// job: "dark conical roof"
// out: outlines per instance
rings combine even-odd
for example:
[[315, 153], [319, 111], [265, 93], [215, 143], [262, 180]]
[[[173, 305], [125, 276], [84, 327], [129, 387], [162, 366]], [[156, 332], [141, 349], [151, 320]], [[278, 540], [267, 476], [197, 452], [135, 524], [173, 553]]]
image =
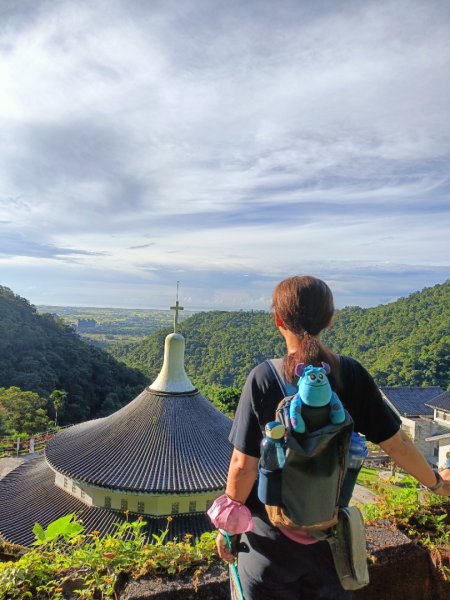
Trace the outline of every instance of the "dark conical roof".
[[82, 423], [62, 431], [47, 444], [46, 458], [54, 469], [71, 478], [102, 487], [140, 492], [163, 493], [205, 492], [222, 489], [225, 485], [232, 448], [228, 436], [232, 421], [214, 407], [196, 390], [186, 393], [167, 393], [147, 388], [131, 403], [108, 417]]
[[[8, 541], [16, 544], [29, 545], [34, 541], [33, 526], [37, 521], [45, 528], [51, 522], [67, 514], [74, 513], [82, 520], [86, 534], [95, 529], [102, 535], [114, 532], [118, 524], [128, 518], [124, 512], [89, 506], [54, 485], [54, 473], [42, 456], [25, 463], [0, 480], [0, 529], [2, 537]], [[169, 526], [168, 540], [175, 538], [182, 539], [187, 532], [196, 538], [206, 531], [211, 531], [213, 527], [205, 512], [174, 515]], [[147, 541], [152, 541], [152, 534], [165, 530], [168, 525], [167, 517], [143, 517], [146, 524], [143, 530]], [[138, 516], [130, 512], [128, 520], [135, 520]]]
[[[82, 423], [63, 430], [48, 443], [46, 450], [46, 460], [42, 457], [20, 466], [0, 481], [0, 533], [9, 541], [26, 545], [33, 541], [32, 527], [36, 521], [45, 527], [52, 521], [74, 511], [82, 518], [87, 531], [94, 529], [103, 534], [113, 532], [117, 523], [126, 518], [125, 514], [112, 509], [88, 505], [55, 484], [55, 471], [74, 480], [72, 483], [84, 482], [88, 485], [143, 494], [191, 495], [220, 492], [225, 486], [232, 447], [228, 439], [232, 421], [216, 409], [197, 391], [184, 370], [184, 337], [174, 332], [166, 337], [164, 363], [160, 373], [153, 383], [128, 405], [108, 417]], [[169, 538], [190, 533], [195, 536], [213, 529], [206, 513], [174, 514], [169, 533]], [[145, 532], [150, 541], [152, 533], [166, 528], [167, 518], [149, 516]]]

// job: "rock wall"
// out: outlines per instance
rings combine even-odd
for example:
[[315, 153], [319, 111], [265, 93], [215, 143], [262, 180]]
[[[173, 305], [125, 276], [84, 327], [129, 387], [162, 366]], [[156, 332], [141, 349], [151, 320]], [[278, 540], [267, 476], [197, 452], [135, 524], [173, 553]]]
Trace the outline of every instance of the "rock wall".
[[[366, 527], [369, 562], [370, 585], [354, 593], [355, 600], [448, 600], [450, 596], [450, 583], [444, 581], [439, 571], [435, 566], [428, 552], [415, 544], [401, 533], [386, 526], [386, 527]], [[223, 565], [215, 565], [201, 576], [197, 589], [194, 589], [192, 574], [178, 579], [145, 579], [125, 584], [119, 596], [120, 600], [229, 600], [230, 596], [227, 566]]]

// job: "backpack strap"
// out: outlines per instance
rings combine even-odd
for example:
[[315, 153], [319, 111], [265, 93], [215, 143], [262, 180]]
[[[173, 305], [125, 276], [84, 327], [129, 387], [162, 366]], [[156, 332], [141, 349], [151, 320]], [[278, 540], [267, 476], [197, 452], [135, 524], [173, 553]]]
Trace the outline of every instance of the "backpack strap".
[[[284, 375], [282, 366], [283, 362], [283, 358], [275, 358], [273, 359], [268, 359], [265, 361], [270, 367], [279, 385], [284, 397], [293, 395], [297, 393], [297, 386], [289, 382], [286, 382]], [[346, 375], [350, 367], [350, 361], [346, 356], [338, 355], [339, 361], [339, 369], [343, 379]]]
[[289, 382], [286, 382], [283, 372], [282, 368], [283, 358], [276, 358], [274, 359], [267, 359], [266, 362], [271, 369], [278, 383], [284, 397], [293, 395], [297, 393], [297, 386]]

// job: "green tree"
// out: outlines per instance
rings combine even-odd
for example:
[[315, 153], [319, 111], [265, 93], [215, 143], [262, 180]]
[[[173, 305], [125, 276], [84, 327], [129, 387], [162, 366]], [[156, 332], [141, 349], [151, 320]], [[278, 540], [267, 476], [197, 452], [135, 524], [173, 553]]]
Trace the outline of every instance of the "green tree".
[[0, 405], [0, 436], [6, 436], [8, 433], [6, 422], [6, 412], [4, 408]]
[[7, 388], [0, 388], [0, 407], [4, 412], [6, 429], [9, 434], [19, 433], [34, 434], [49, 429], [52, 423], [47, 414], [45, 408], [47, 403], [46, 399], [34, 392], [24, 391], [15, 386]]
[[50, 399], [52, 402], [55, 413], [55, 426], [59, 425], [58, 424], [58, 413], [62, 408], [67, 397], [67, 392], [63, 390], [54, 390], [50, 395]]
[[233, 416], [236, 410], [239, 401], [241, 390], [232, 386], [226, 387], [215, 384], [201, 386], [200, 391], [204, 397], [210, 401], [215, 407], [228, 416]]

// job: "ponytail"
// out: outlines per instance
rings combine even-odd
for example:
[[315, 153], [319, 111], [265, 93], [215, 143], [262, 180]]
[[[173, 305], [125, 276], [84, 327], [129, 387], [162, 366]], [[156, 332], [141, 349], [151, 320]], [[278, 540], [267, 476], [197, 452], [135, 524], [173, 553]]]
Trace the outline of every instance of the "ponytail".
[[320, 366], [323, 361], [330, 364], [331, 374], [337, 388], [340, 386], [339, 365], [339, 358], [335, 353], [316, 338], [306, 334], [300, 339], [300, 347], [293, 353], [288, 353], [284, 356], [283, 363], [283, 373], [286, 380], [292, 383], [296, 383], [297, 377], [295, 370], [297, 363], [303, 363], [307, 365]]

